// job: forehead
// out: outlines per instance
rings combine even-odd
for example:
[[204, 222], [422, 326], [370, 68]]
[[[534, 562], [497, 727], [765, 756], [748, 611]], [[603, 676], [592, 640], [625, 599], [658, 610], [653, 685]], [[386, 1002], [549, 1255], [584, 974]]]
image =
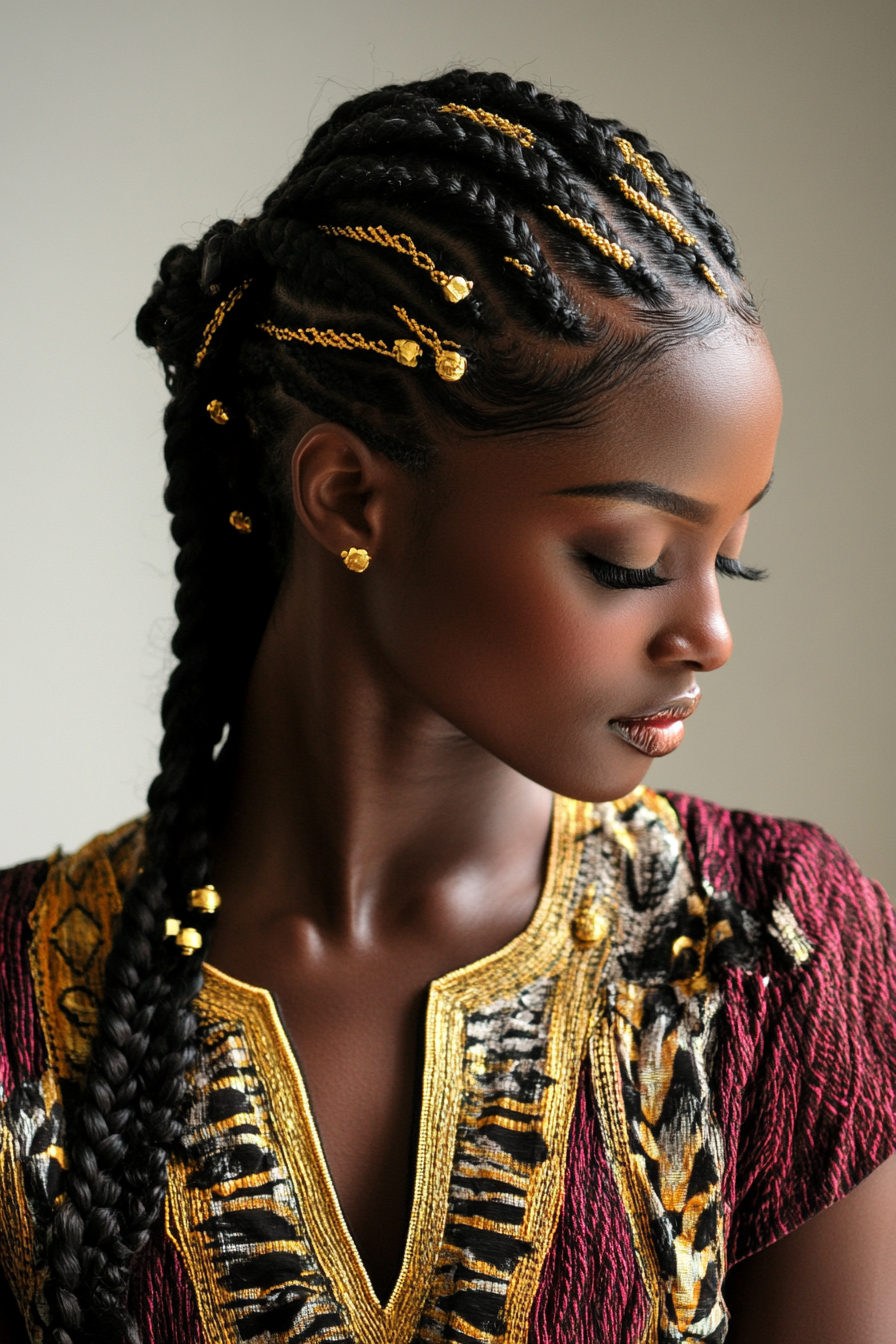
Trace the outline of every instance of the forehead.
[[480, 484], [500, 488], [504, 497], [543, 494], [600, 481], [645, 479], [696, 498], [713, 499], [745, 491], [751, 500], [769, 477], [781, 413], [781, 391], [776, 367], [763, 332], [732, 322], [707, 339], [689, 341], [670, 350], [598, 403], [584, 428], [497, 437], [458, 444], [458, 452], [446, 454], [449, 474], [478, 477]]

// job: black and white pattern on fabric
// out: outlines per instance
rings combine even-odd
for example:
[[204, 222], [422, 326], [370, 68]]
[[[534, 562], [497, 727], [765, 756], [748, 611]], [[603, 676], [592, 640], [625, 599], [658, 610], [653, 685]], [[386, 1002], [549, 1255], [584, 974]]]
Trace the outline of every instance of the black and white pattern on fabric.
[[489, 1341], [504, 1334], [504, 1307], [510, 1280], [518, 1262], [532, 1252], [532, 1244], [521, 1235], [528, 1188], [534, 1172], [549, 1156], [543, 1132], [543, 1098], [555, 1082], [545, 1072], [554, 977], [541, 977], [512, 999], [500, 998], [467, 1016], [464, 1061], [464, 1090], [451, 1177], [447, 1225], [426, 1308], [417, 1335], [417, 1341]]
[[351, 1341], [344, 1314], [313, 1251], [297, 1195], [283, 1160], [265, 1088], [236, 1022], [212, 1024], [202, 1037], [183, 1142], [191, 1211], [201, 1204], [203, 1217], [194, 1220], [188, 1235], [203, 1238], [206, 1253], [202, 1258], [215, 1277], [209, 1293], [216, 1316], [222, 1303], [227, 1316], [221, 1337], [249, 1343], [254, 1340]]

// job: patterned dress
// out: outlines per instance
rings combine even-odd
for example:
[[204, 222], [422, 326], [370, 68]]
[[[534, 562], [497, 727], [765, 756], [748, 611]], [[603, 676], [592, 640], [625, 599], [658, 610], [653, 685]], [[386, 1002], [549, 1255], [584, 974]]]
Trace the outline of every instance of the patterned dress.
[[[184, 1141], [170, 1163], [166, 1210], [131, 1276], [131, 1304], [147, 1344], [424, 1344], [500, 1341], [504, 1344], [720, 1344], [728, 1329], [721, 1284], [728, 1266], [772, 1243], [848, 1192], [896, 1149], [896, 924], [886, 897], [830, 838], [812, 826], [739, 813], [641, 788], [617, 803], [594, 805], [557, 798], [546, 884], [530, 926], [503, 950], [434, 981], [428, 995], [415, 1189], [403, 1269], [388, 1304], [375, 1297], [338, 1205], [295, 1056], [269, 994], [208, 967], [198, 1003], [200, 1038]], [[134, 822], [79, 851], [0, 874], [0, 1261], [36, 1342], [42, 1338], [47, 1231], [54, 1202], [65, 1196], [66, 1142], [62, 1101], [85, 1071], [115, 915], [140, 855], [142, 831]]]

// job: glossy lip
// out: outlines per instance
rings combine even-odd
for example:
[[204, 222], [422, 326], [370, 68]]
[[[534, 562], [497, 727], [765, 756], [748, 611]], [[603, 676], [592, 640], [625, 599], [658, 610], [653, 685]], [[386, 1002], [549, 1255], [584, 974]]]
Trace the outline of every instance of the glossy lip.
[[685, 735], [685, 720], [693, 714], [701, 698], [701, 691], [695, 686], [682, 695], [662, 706], [645, 714], [612, 720], [609, 726], [614, 733], [643, 754], [655, 758], [667, 755], [679, 746]]

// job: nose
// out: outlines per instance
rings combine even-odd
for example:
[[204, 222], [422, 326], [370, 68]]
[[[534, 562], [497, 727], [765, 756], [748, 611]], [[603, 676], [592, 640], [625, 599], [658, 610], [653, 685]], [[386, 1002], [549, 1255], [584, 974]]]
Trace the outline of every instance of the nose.
[[723, 611], [717, 583], [714, 575], [698, 584], [682, 584], [676, 593], [667, 588], [671, 601], [665, 613], [666, 618], [651, 640], [648, 649], [648, 656], [659, 666], [682, 664], [695, 671], [712, 671], [724, 665], [732, 655], [733, 639]]

